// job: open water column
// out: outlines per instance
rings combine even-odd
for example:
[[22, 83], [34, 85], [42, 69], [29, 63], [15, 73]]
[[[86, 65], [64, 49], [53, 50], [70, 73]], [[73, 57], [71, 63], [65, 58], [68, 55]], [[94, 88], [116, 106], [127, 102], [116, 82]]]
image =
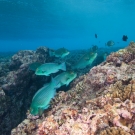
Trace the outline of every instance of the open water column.
[[[108, 40], [112, 39], [116, 42], [119, 42], [119, 47], [127, 44], [121, 40], [123, 35], [128, 35], [128, 41], [134, 40], [134, 35], [132, 34], [135, 29], [134, 25], [135, 23], [134, 15], [135, 11], [135, 4], [134, 0], [82, 0], [39, 0], [41, 1], [33, 0], [0, 0], [0, 39], [1, 51], [14, 51], [22, 49], [35, 49], [39, 46], [44, 45], [53, 48], [65, 47], [69, 49], [84, 48], [89, 48], [90, 45], [95, 44], [99, 46], [103, 46]], [[98, 34], [98, 40], [95, 39], [94, 34]]]

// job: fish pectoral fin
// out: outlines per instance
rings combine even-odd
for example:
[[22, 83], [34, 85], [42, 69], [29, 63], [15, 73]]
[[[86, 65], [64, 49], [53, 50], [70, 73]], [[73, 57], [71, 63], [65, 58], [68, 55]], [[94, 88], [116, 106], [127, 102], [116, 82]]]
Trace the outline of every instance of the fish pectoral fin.
[[43, 108], [44, 110], [49, 108], [50, 104], [47, 105]]
[[47, 83], [42, 86], [45, 87], [46, 87], [50, 84], [48, 83]]
[[38, 109], [38, 113], [40, 117], [43, 113], [44, 111], [44, 110], [48, 109], [50, 105], [48, 105], [44, 107], [39, 107]]
[[69, 85], [69, 81], [66, 85], [67, 87]]
[[38, 113], [40, 117], [43, 113], [44, 109], [42, 108], [38, 108]]
[[42, 69], [42, 73], [45, 73], [47, 71], [43, 70]]

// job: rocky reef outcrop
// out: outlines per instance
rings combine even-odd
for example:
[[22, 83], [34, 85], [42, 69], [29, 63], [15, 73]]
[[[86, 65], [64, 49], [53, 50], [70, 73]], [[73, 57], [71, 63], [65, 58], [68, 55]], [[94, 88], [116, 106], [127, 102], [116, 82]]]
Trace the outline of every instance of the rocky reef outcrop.
[[127, 48], [120, 50], [116, 52], [112, 53], [108, 56], [106, 61], [97, 66], [92, 68], [88, 73], [76, 79], [71, 85], [71, 89], [67, 92], [59, 91], [55, 97], [51, 102], [51, 108], [45, 111], [41, 117], [37, 118], [32, 117], [28, 112], [27, 118], [15, 128], [12, 131], [11, 135], [55, 135], [96, 135], [135, 135], [135, 66], [134, 68], [135, 62], [135, 43], [131, 42]]
[[40, 77], [35, 75], [34, 72], [29, 70], [29, 64], [36, 62], [43, 63], [52, 61], [51, 60], [50, 56], [49, 58], [48, 48], [44, 47], [40, 47], [35, 51], [27, 50], [23, 51], [19, 51], [19, 52], [12, 56], [10, 62], [0, 63], [0, 113], [0, 134], [3, 135], [9, 135], [11, 131], [11, 129], [17, 126], [20, 122], [26, 118], [26, 113], [29, 108], [32, 98], [36, 91], [41, 87], [42, 87], [45, 82], [49, 79], [45, 77]]

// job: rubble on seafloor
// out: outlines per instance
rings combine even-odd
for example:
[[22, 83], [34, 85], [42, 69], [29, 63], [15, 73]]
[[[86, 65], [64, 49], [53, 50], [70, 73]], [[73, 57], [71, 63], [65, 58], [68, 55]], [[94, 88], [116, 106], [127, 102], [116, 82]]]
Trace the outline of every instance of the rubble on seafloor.
[[51, 109], [45, 110], [42, 116], [37, 118], [32, 116], [28, 113], [26, 119], [15, 128], [11, 132], [12, 135], [134, 135], [135, 133], [135, 65], [135, 43], [131, 42], [127, 48], [118, 51], [113, 53], [108, 56], [106, 61], [97, 66], [92, 68], [88, 73], [76, 79], [71, 85], [71, 89], [67, 92], [59, 91], [55, 97], [51, 102]]

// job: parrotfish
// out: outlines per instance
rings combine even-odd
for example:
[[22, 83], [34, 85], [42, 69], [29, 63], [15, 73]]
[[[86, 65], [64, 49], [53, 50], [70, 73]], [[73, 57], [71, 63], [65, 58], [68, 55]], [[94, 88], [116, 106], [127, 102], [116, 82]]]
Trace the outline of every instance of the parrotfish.
[[54, 51], [50, 50], [49, 53], [50, 56], [53, 56], [63, 58], [69, 54], [70, 52], [66, 49], [63, 47], [64, 48], [60, 48]]
[[56, 87], [58, 88], [62, 86], [63, 85], [64, 85], [68, 86], [71, 81], [76, 78], [77, 74], [75, 72], [69, 71], [68, 72], [64, 72], [58, 75], [54, 78], [56, 82], [57, 86]]
[[52, 98], [54, 98], [56, 91], [56, 87], [55, 89], [56, 85], [56, 82], [53, 78], [52, 81], [48, 84], [45, 85], [36, 92], [32, 100], [31, 106], [30, 109], [30, 113], [33, 115], [41, 115], [45, 109], [47, 109], [49, 106], [49, 104]]
[[89, 65], [91, 65], [96, 58], [97, 57], [97, 53], [93, 52], [89, 51], [91, 52], [87, 52], [89, 53], [84, 54], [84, 56], [80, 58], [80, 59], [73, 67], [73, 69], [82, 69]]
[[32, 62], [29, 66], [29, 70], [36, 71], [37, 68], [43, 64], [36, 62], [33, 63]]
[[35, 72], [36, 75], [43, 75], [48, 76], [52, 73], [56, 73], [57, 72], [61, 69], [61, 70], [66, 71], [66, 66], [65, 62], [61, 64], [55, 63], [47, 63], [43, 64], [37, 68], [37, 70]]
[[110, 46], [109, 47], [114, 45], [115, 44], [114, 41], [110, 40], [106, 43], [105, 44], [106, 46]]

